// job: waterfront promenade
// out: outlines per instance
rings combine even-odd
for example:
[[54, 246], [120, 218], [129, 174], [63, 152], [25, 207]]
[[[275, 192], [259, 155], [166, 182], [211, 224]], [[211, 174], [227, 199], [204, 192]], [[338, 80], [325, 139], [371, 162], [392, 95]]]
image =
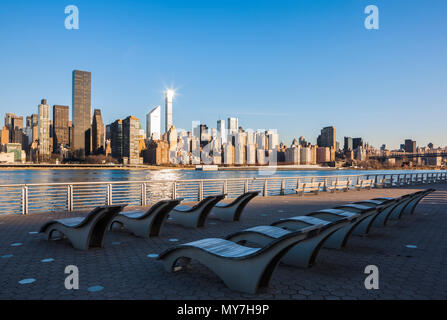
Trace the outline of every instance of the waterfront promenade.
[[[82, 216], [83, 212], [0, 216], [0, 299], [447, 299], [447, 184], [435, 184], [386, 189], [342, 192], [333, 194], [307, 195], [300, 197], [293, 195], [255, 198], [247, 207], [240, 222], [227, 223], [209, 219], [206, 227], [201, 229], [186, 229], [168, 221], [160, 237], [146, 240], [135, 237], [124, 231], [108, 232], [104, 249], [81, 251], [74, 250], [68, 241], [47, 242], [40, 234], [33, 234], [48, 219]], [[371, 235], [364, 237], [352, 236], [345, 251], [323, 249], [318, 256], [316, 265], [310, 269], [300, 269], [280, 265], [274, 273], [270, 287], [255, 296], [229, 290], [219, 278], [206, 268], [194, 261], [190, 271], [173, 274], [167, 273], [159, 262], [147, 256], [159, 253], [174, 245], [210, 237], [222, 237], [230, 233], [257, 225], [267, 225], [281, 218], [304, 214], [313, 210], [329, 208], [352, 201], [369, 199], [380, 196], [395, 197], [426, 188], [437, 188], [436, 192], [429, 195], [416, 208], [415, 214], [398, 221], [391, 221], [387, 227], [372, 229]], [[377, 265], [380, 272], [380, 290], [366, 290], [364, 286], [364, 270], [367, 265]], [[67, 290], [64, 286], [65, 277], [64, 270], [67, 265], [75, 265], [79, 267], [80, 290]], [[18, 284], [22, 279], [36, 279], [32, 284]], [[92, 288], [103, 290], [91, 292], [87, 289]]]

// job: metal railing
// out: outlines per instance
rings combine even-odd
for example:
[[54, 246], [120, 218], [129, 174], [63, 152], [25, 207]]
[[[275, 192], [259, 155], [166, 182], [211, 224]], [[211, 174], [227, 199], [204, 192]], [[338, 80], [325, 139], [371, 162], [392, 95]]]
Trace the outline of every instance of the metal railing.
[[393, 187], [409, 185], [436, 183], [447, 183], [447, 171], [438, 172], [395, 174], [374, 174], [323, 176], [275, 177], [222, 179], [143, 181], [95, 182], [73, 183], [27, 184], [0, 185], [0, 214], [26, 214], [39, 212], [60, 211], [72, 211], [87, 210], [100, 205], [125, 204], [132, 206], [144, 206], [163, 199], [182, 198], [186, 201], [199, 201], [208, 195], [227, 194], [227, 198], [235, 198], [244, 192], [253, 191], [259, 191], [262, 196], [271, 196], [293, 194], [301, 183], [321, 182], [321, 191], [327, 191], [327, 187], [339, 182], [348, 181], [352, 188], [363, 180], [374, 180], [376, 186]]

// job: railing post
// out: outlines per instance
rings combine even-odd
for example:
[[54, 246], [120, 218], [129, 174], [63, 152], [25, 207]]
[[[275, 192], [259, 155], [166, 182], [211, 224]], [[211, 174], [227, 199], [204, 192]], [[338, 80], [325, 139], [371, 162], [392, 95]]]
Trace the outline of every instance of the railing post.
[[265, 178], [264, 183], [264, 185], [263, 196], [266, 197], [268, 196], [268, 182], [267, 178]]
[[244, 193], [247, 193], [249, 188], [248, 187], [248, 183], [249, 179], [247, 179], [245, 180], [244, 189]]
[[223, 190], [223, 194], [227, 194], [228, 190], [228, 180], [226, 180], [224, 181]]
[[285, 180], [284, 177], [281, 181], [281, 186], [280, 195], [284, 195], [285, 193]]
[[113, 201], [112, 196], [112, 186], [111, 184], [107, 184], [107, 205], [112, 205]]
[[146, 183], [142, 183], [141, 186], [141, 205], [144, 206], [147, 204], [146, 199]]
[[73, 212], [73, 186], [71, 185], [67, 185], [67, 211], [71, 212], [72, 210]]
[[328, 191], [328, 185], [327, 176], [326, 178], [325, 176], [324, 181], [323, 191], [326, 192]]
[[22, 189], [22, 214], [24, 215], [28, 214], [28, 188], [27, 186], [23, 186]]
[[203, 199], [203, 180], [201, 180], [199, 184], [199, 200], [197, 201], [202, 201]]
[[172, 196], [172, 200], [175, 200], [177, 197], [177, 185], [176, 181], [174, 181], [173, 186]]

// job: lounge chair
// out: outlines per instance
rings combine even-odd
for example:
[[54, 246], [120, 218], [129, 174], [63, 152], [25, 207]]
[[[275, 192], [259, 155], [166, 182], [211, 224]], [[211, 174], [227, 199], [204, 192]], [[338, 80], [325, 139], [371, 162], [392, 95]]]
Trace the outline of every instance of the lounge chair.
[[126, 205], [113, 205], [111, 206], [101, 206], [94, 209], [84, 218], [83, 217], [53, 220], [46, 223], [40, 228], [40, 233], [44, 233], [47, 239], [51, 240], [54, 232], [59, 232], [69, 239], [75, 249], [86, 250], [90, 248], [102, 248], [104, 244], [105, 233], [108, 228], [110, 223], [113, 219]]
[[419, 194], [415, 195], [413, 199], [407, 203], [403, 210], [403, 214], [414, 214], [415, 209], [416, 207], [423, 198], [427, 196], [427, 195], [436, 191], [436, 189], [426, 189], [428, 190], [421, 191]]
[[350, 203], [352, 204], [348, 204], [335, 207], [335, 209], [341, 209], [341, 210], [353, 212], [361, 214], [360, 221], [353, 231], [353, 234], [358, 235], [363, 235], [368, 234], [373, 223], [376, 218], [379, 214], [381, 212], [382, 208], [378, 206], [373, 207], [369, 206], [365, 206], [360, 204], [354, 204]]
[[[338, 209], [325, 209], [318, 211], [309, 213], [304, 216], [313, 217], [330, 222], [335, 222], [341, 219], [347, 219], [350, 223], [339, 229], [330, 235], [324, 242], [323, 247], [330, 248], [339, 249], [343, 249], [346, 245], [347, 241], [353, 230], [360, 220], [361, 216], [360, 214], [346, 211]], [[294, 228], [294, 225], [296, 225], [296, 221], [291, 221], [288, 219], [284, 219], [274, 223], [274, 225], [280, 227], [290, 229]]]
[[188, 266], [191, 259], [197, 260], [217, 274], [230, 289], [247, 293], [254, 294], [262, 287], [268, 287], [273, 273], [282, 257], [286, 254], [288, 250], [301, 241], [313, 236], [317, 234], [315, 226], [310, 228], [294, 232], [287, 232], [284, 230], [283, 235], [261, 248], [255, 248], [243, 246], [231, 241], [223, 239], [210, 238], [180, 245], [169, 249], [160, 254], [157, 259], [161, 261], [168, 272], [175, 272], [184, 269]]
[[[396, 199], [397, 200], [397, 204], [395, 205], [393, 209], [383, 222], [383, 225], [386, 225], [389, 220], [392, 219], [400, 219], [403, 213], [406, 206], [419, 195], [422, 191], [414, 193], [404, 195]], [[382, 198], [375, 198], [372, 200], [388, 200], [393, 198], [384, 197]], [[379, 219], [378, 223], [380, 224], [381, 222]]]
[[158, 202], [145, 211], [130, 211], [122, 212], [114, 218], [110, 226], [111, 231], [113, 227], [116, 223], [117, 224], [132, 232], [135, 236], [146, 238], [158, 236], [163, 225], [172, 209], [180, 203], [183, 199], [178, 199], [174, 200], [163, 200]]
[[367, 200], [354, 202], [354, 204], [376, 208], [380, 208], [380, 210], [374, 220], [370, 226], [371, 227], [373, 226], [371, 225], [378, 226], [384, 226], [386, 223], [390, 214], [398, 203], [398, 200], [393, 198], [386, 198], [388, 199], [376, 200]]
[[242, 213], [246, 205], [254, 198], [259, 194], [259, 191], [252, 192], [248, 192], [243, 194], [230, 203], [228, 204], [221, 203], [217, 203], [212, 209], [210, 213], [210, 217], [218, 219], [224, 221], [239, 221]]
[[204, 199], [197, 204], [192, 207], [185, 205], [178, 205], [170, 212], [169, 216], [177, 223], [189, 228], [196, 228], [203, 227], [208, 216], [211, 210], [217, 203], [225, 198], [225, 195], [220, 195], [216, 196], [209, 196]]
[[227, 236], [226, 239], [240, 244], [251, 243], [261, 246], [265, 246], [279, 238], [288, 232], [303, 230], [312, 226], [316, 227], [320, 226], [318, 234], [312, 237], [303, 240], [289, 250], [284, 256], [281, 261], [282, 263], [302, 268], [306, 268], [310, 267], [314, 264], [320, 249], [327, 238], [331, 236], [336, 231], [350, 223], [349, 219], [343, 217], [337, 220], [331, 222], [313, 217], [305, 216], [298, 216], [281, 220], [272, 224], [272, 226], [260, 226], [244, 230]]

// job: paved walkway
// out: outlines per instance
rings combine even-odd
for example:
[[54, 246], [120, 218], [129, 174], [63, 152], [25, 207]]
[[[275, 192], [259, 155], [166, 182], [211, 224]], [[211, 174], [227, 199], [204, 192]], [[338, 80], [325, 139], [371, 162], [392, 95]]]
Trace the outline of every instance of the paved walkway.
[[[300, 269], [280, 265], [275, 272], [269, 288], [256, 295], [239, 293], [228, 289], [218, 277], [199, 263], [193, 261], [191, 270], [174, 274], [167, 273], [159, 262], [147, 256], [159, 253], [173, 245], [209, 237], [222, 237], [230, 233], [252, 226], [269, 224], [281, 218], [307, 213], [312, 210], [328, 208], [351, 201], [368, 199], [380, 196], [398, 196], [429, 187], [421, 186], [408, 188], [355, 191], [299, 197], [293, 195], [267, 198], [258, 197], [250, 203], [243, 215], [241, 222], [231, 223], [208, 220], [208, 225], [201, 229], [186, 229], [168, 222], [160, 237], [148, 240], [137, 238], [124, 231], [111, 232], [107, 234], [105, 248], [86, 252], [74, 250], [67, 241], [47, 242], [40, 234], [33, 234], [46, 220], [83, 215], [83, 213], [34, 214], [27, 216], [0, 216], [0, 299], [447, 299], [447, 185], [433, 185], [438, 191], [430, 195], [420, 203], [413, 216], [404, 216], [403, 220], [393, 221], [386, 228], [373, 228], [371, 236], [351, 238], [345, 251], [322, 249], [315, 265], [312, 269]], [[380, 290], [366, 290], [363, 283], [366, 276], [363, 271], [367, 265], [377, 265], [380, 272]], [[64, 270], [67, 265], [77, 265], [80, 273], [80, 290], [67, 290], [64, 286], [65, 277]], [[35, 279], [29, 283], [19, 284], [24, 279]]]

